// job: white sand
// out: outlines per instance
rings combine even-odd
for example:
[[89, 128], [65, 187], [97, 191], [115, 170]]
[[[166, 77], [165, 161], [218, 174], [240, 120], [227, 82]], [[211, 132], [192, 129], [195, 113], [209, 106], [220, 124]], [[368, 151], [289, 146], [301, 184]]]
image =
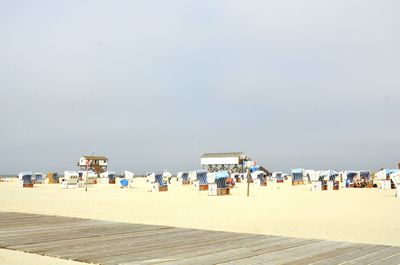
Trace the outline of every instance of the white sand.
[[85, 192], [83, 188], [63, 190], [59, 184], [48, 184], [36, 185], [34, 189], [22, 188], [15, 182], [0, 182], [0, 210], [79, 217], [136, 223], [167, 225], [172, 226], [274, 235], [321, 239], [362, 243], [381, 244], [400, 246], [400, 198], [394, 197], [395, 190], [385, 191], [377, 189], [345, 189], [338, 191], [311, 192], [309, 185], [297, 186], [293, 187], [288, 184], [271, 184], [267, 187], [255, 187], [251, 184], [251, 197], [246, 197], [246, 183], [239, 183], [236, 188], [231, 190], [232, 195], [215, 197], [207, 196], [207, 192], [194, 191], [191, 186], [182, 186], [176, 183], [170, 185], [168, 192], [156, 193], [148, 192], [148, 186], [143, 179], [137, 179], [132, 189], [121, 189], [116, 185], [97, 184]]
[[16, 251], [4, 249], [0, 249], [0, 264], [9, 265], [66, 265], [82, 265], [87, 263], [75, 262], [77, 261], [66, 260], [45, 256], [35, 254], [25, 253], [20, 251]]

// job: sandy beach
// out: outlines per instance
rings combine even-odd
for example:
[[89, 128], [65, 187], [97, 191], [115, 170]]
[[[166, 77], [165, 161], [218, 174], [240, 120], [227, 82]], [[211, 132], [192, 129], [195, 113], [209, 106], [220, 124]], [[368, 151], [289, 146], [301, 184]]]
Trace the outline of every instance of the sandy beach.
[[284, 236], [387, 245], [400, 246], [400, 216], [398, 212], [400, 200], [394, 196], [395, 191], [385, 191], [377, 189], [343, 189], [338, 191], [310, 192], [310, 185], [292, 186], [287, 183], [281, 184], [269, 183], [267, 187], [250, 187], [250, 197], [246, 197], [246, 183], [238, 183], [229, 196], [211, 197], [205, 192], [194, 191], [193, 186], [183, 186], [176, 183], [170, 184], [168, 192], [151, 193], [145, 179], [137, 178], [132, 189], [122, 189], [117, 185], [98, 184], [90, 187], [86, 193], [83, 188], [71, 189], [62, 189], [60, 184], [39, 184], [32, 188], [22, 188], [15, 182], [1, 182], [0, 187], [0, 210], [96, 219], [134, 223], [153, 224], [202, 229]]
[[0, 249], [0, 264], [17, 265], [23, 265], [27, 264], [34, 265], [81, 265], [86, 264], [80, 262], [69, 260], [65, 260], [52, 257], [38, 255], [36, 254], [27, 253], [20, 251], [16, 251], [4, 249]]

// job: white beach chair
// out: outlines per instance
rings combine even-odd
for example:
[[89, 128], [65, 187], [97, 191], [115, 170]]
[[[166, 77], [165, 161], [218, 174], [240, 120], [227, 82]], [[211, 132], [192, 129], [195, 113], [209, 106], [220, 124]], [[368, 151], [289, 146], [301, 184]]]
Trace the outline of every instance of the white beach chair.
[[159, 192], [168, 191], [168, 184], [164, 181], [162, 173], [153, 173], [148, 176], [148, 180], [151, 186], [151, 192]]
[[207, 171], [203, 170], [196, 170], [198, 171], [193, 171], [191, 179], [193, 179], [193, 185], [196, 191], [204, 191], [208, 190], [208, 184], [207, 175]]
[[41, 173], [35, 172], [33, 176], [33, 182], [36, 184], [43, 184], [45, 180], [45, 176], [47, 176], [43, 173]]
[[78, 187], [78, 185], [79, 173], [75, 171], [65, 171], [64, 174], [63, 178], [61, 180], [61, 184], [62, 188], [68, 189], [69, 188], [74, 188]]
[[209, 196], [213, 196], [228, 195], [230, 194], [230, 189], [226, 182], [227, 182], [228, 177], [230, 176], [228, 172], [224, 171], [222, 171], [214, 174], [215, 183], [211, 183], [209, 184], [208, 193]]
[[125, 182], [121, 182], [123, 180], [120, 180], [120, 183], [119, 182], [121, 188], [131, 188], [133, 184], [134, 176], [135, 174], [133, 172], [126, 170], [124, 172], [124, 179], [128, 181], [128, 185], [124, 185], [127, 183]]
[[399, 198], [400, 198], [400, 172], [395, 172], [397, 173], [392, 173], [390, 176], [390, 178], [392, 181], [396, 189], [396, 194], [395, 196]]
[[257, 186], [267, 186], [266, 175], [266, 173], [262, 171], [256, 171], [252, 173], [251, 172], [251, 176], [253, 180], [254, 185]]

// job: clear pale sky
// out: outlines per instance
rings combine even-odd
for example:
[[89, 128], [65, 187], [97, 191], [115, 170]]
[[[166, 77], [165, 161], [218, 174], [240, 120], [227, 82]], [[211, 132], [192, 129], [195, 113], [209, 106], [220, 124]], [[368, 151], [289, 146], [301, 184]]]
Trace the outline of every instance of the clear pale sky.
[[400, 1], [378, 0], [306, 1], [302, 0], [250, 1], [221, 0], [205, 1], [2, 1], [0, 5], [0, 148], [1, 152], [0, 173], [17, 173], [24, 170], [56, 171], [73, 170], [82, 153], [108, 156], [111, 169], [119, 172], [126, 169], [139, 173], [167, 169], [173, 172], [200, 168], [200, 155], [206, 152], [243, 151], [268, 169], [288, 171], [296, 167], [315, 169], [378, 169], [382, 167], [395, 167], [400, 159]]

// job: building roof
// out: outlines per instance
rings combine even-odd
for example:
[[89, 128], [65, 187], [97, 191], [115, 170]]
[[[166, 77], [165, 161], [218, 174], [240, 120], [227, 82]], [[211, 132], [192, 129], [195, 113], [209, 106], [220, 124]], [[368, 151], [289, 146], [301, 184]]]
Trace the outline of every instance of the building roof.
[[103, 156], [82, 156], [88, 160], [108, 160], [107, 157]]
[[240, 152], [228, 152], [226, 153], [206, 153], [201, 156], [201, 158], [207, 158], [224, 157], [245, 157], [244, 153]]

